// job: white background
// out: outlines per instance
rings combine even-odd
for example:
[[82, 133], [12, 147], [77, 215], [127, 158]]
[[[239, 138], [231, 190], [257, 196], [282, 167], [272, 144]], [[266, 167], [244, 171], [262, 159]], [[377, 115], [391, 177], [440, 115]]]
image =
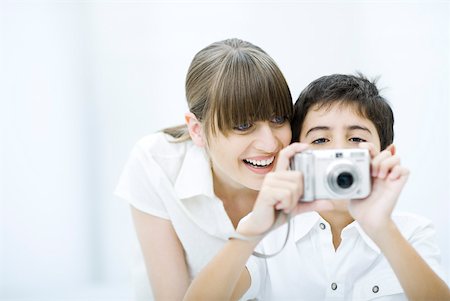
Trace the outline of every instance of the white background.
[[414, 212], [432, 219], [437, 227], [438, 242], [442, 249], [444, 269], [450, 274], [450, 145], [450, 4], [446, 1], [202, 1], [195, 2], [112, 1], [2, 1], [0, 8], [0, 299], [61, 300], [129, 300], [131, 295], [129, 265], [135, 239], [127, 205], [112, 194], [122, 167], [133, 144], [142, 136], [168, 126], [182, 123], [186, 107], [184, 95], [184, 78], [191, 59], [197, 51], [213, 42], [232, 37], [242, 38], [262, 47], [276, 60], [286, 77], [294, 98], [312, 80], [325, 74], [362, 72], [371, 78], [379, 76], [379, 86], [392, 105], [396, 116], [395, 141], [403, 163], [411, 169], [411, 175], [397, 208]]

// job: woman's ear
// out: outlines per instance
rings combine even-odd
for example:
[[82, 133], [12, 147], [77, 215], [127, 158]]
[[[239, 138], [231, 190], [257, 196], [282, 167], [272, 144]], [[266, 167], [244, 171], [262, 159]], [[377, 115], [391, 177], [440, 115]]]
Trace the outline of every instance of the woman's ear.
[[391, 154], [394, 155], [396, 154], [396, 148], [394, 144], [390, 144], [387, 148], [386, 146], [386, 150], [390, 151]]
[[203, 127], [203, 126], [193, 113], [189, 112], [185, 114], [185, 119], [189, 132], [191, 138], [195, 145], [200, 146], [198, 147], [203, 147], [206, 145], [206, 141], [204, 136]]

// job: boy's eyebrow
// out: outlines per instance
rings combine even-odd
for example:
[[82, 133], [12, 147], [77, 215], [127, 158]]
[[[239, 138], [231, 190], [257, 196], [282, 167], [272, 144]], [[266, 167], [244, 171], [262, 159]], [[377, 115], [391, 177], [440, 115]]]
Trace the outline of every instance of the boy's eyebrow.
[[314, 131], [325, 130], [330, 130], [330, 127], [326, 126], [316, 126], [318, 127], [314, 127], [308, 130], [305, 136], [305, 137], [309, 135], [310, 133]]
[[366, 131], [371, 134], [372, 134], [370, 130], [368, 128], [358, 125], [351, 125], [353, 126], [349, 126], [348, 129], [351, 130], [361, 130]]
[[[322, 130], [330, 130], [330, 127], [326, 126], [316, 126], [318, 127], [314, 127], [308, 130], [305, 136], [305, 137], [309, 135], [312, 132]], [[358, 125], [352, 125], [347, 127], [348, 130], [361, 130], [366, 131], [371, 134], [372, 134], [370, 130], [368, 128]]]

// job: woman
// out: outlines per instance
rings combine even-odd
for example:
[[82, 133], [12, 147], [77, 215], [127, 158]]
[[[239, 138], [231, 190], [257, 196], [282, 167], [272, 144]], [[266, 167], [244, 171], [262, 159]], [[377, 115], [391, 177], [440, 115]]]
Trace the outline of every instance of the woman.
[[[196, 54], [188, 70], [186, 81], [186, 94], [189, 110], [185, 115], [186, 125], [173, 128], [145, 137], [136, 144], [125, 167], [115, 193], [129, 201], [136, 230], [139, 239], [152, 292], [155, 300], [179, 300], [183, 298], [192, 280], [219, 251], [234, 233], [239, 221], [251, 211], [260, 190], [260, 197], [275, 199], [274, 195], [291, 193], [294, 188], [293, 182], [299, 182], [300, 173], [273, 172], [281, 150], [291, 142], [290, 122], [293, 109], [291, 95], [285, 79], [273, 59], [260, 48], [250, 43], [237, 39], [230, 39], [211, 44]], [[252, 299], [258, 297], [260, 278], [265, 268], [258, 259], [250, 258], [245, 264], [244, 274], [247, 281], [242, 281], [232, 298]], [[262, 186], [263, 180], [269, 172], [276, 189], [267, 180], [266, 189]], [[279, 209], [283, 209], [284, 204], [280, 202]], [[312, 206], [320, 207], [320, 201]]]

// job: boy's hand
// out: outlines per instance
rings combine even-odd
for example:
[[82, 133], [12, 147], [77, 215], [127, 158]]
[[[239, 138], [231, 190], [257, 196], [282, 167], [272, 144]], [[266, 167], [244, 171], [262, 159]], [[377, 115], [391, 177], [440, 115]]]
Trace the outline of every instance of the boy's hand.
[[241, 220], [236, 231], [243, 235], [250, 236], [258, 236], [269, 230], [275, 221], [275, 214], [277, 210], [286, 213], [297, 214], [308, 211], [327, 210], [332, 209], [332, 205], [327, 201], [318, 201], [303, 203], [299, 201], [303, 193], [303, 176], [301, 172], [297, 171], [289, 170], [290, 159], [297, 153], [305, 150], [309, 146], [306, 144], [298, 143], [294, 143], [281, 150], [279, 153], [274, 171], [266, 175], [251, 213]]
[[407, 180], [409, 174], [409, 170], [400, 165], [400, 161], [399, 157], [395, 155], [395, 146], [391, 145], [385, 150], [379, 153], [375, 151], [373, 144], [369, 143], [361, 143], [360, 147], [368, 149], [372, 158], [371, 163], [372, 189], [371, 193], [367, 198], [359, 200], [350, 200], [349, 211], [353, 218], [358, 221], [365, 232], [372, 238], [376, 235], [383, 232], [381, 231], [391, 223], [391, 215], [400, 194]]

